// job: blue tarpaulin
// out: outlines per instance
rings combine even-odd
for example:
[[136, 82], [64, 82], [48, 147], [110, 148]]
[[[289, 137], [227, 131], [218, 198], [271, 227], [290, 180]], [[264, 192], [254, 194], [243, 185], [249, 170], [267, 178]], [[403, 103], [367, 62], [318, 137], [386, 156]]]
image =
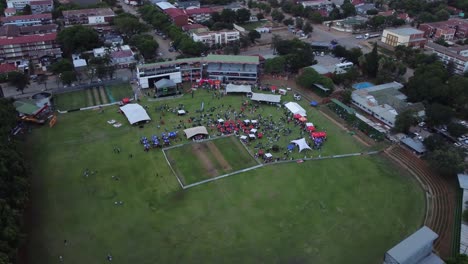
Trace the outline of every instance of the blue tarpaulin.
[[294, 144], [289, 144], [287, 147], [288, 150], [290, 151], [294, 150], [295, 146]]
[[318, 104], [318, 102], [316, 101], [311, 101], [310, 104], [312, 106], [317, 106]]

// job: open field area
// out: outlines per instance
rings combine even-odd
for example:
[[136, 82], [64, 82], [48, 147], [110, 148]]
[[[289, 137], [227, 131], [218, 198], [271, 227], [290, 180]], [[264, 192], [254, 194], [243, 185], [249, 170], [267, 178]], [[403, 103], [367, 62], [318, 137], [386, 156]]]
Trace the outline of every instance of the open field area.
[[237, 137], [232, 137], [223, 138], [197, 143], [188, 144], [178, 147], [166, 150], [167, 157], [173, 168], [184, 185], [194, 183], [209, 178], [257, 165], [257, 163], [240, 142]]
[[[31, 230], [29, 244], [29, 260], [34, 263], [58, 263], [58, 257], [63, 255], [64, 263], [104, 263], [108, 253], [114, 257], [112, 263], [330, 263], [379, 263], [386, 250], [421, 226], [424, 216], [424, 194], [413, 178], [379, 155], [271, 165], [185, 190], [181, 189], [160, 148], [144, 152], [139, 138], [178, 129], [180, 141], [174, 144], [189, 142], [178, 126], [190, 117], [197, 119], [201, 113], [196, 113], [203, 101], [206, 113], [224, 118], [230, 108], [238, 111], [245, 96], [227, 96], [216, 99], [208, 92], [199, 89], [194, 96], [151, 102], [144, 99], [141, 104], [148, 107], [148, 113], [153, 121], [142, 128], [129, 125], [125, 117], [117, 112], [117, 106], [107, 107], [103, 113], [91, 110], [60, 115], [54, 128], [44, 127], [33, 131], [24, 143], [32, 167]], [[293, 155], [297, 157], [353, 153], [371, 150], [302, 101], [309, 118], [321, 130], [326, 130], [329, 137], [321, 149]], [[233, 157], [238, 153], [229, 140], [239, 140], [233, 137], [212, 141], [230, 166], [213, 156], [209, 157], [220, 171], [245, 166], [248, 159]], [[301, 136], [300, 130], [293, 124], [283, 124], [293, 132], [273, 142], [269, 142], [274, 131], [264, 131], [266, 136], [250, 143], [249, 148], [253, 153], [257, 144], [277, 144], [283, 148], [293, 139]], [[246, 118], [262, 115], [272, 119], [276, 125], [284, 115], [283, 108], [262, 104], [256, 110], [246, 107]], [[182, 103], [189, 114], [181, 118], [170, 110]], [[198, 175], [199, 161], [191, 155], [192, 172]], [[117, 129], [105, 122], [112, 119], [124, 125]], [[210, 135], [214, 136], [219, 133], [214, 129], [208, 128]], [[188, 153], [174, 153], [169, 155], [183, 156]], [[120, 149], [119, 154], [112, 150], [116, 147]], [[88, 176], [83, 175], [87, 169], [91, 172]], [[292, 94], [284, 99], [291, 100]]]
[[130, 85], [126, 84], [122, 84], [120, 85], [106, 86], [102, 86], [91, 88], [84, 90], [66, 93], [58, 94], [54, 95], [54, 102], [57, 109], [62, 110], [67, 110], [80, 108], [90, 106], [111, 103], [118, 101], [126, 97], [132, 97], [132, 91]]

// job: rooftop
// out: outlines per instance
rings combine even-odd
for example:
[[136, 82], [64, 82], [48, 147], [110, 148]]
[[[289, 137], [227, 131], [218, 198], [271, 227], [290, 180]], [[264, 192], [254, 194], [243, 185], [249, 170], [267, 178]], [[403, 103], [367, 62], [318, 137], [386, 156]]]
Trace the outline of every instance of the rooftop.
[[408, 28], [398, 28], [392, 29], [390, 28], [384, 29], [390, 32], [395, 34], [408, 36], [410, 35], [419, 34], [423, 34], [424, 32], [420, 30], [410, 27], [406, 27]]
[[52, 41], [56, 39], [57, 35], [58, 34], [54, 32], [52, 33], [42, 34], [30, 35], [14, 37], [0, 37], [0, 45], [10, 45], [21, 44], [39, 42], [48, 41]]
[[53, 1], [51, 0], [42, 0], [40, 1], [32, 1], [30, 2], [31, 6], [38, 5], [49, 5], [53, 4]]
[[185, 31], [193, 30], [194, 29], [207, 28], [206, 26], [199, 24], [190, 24], [182, 26], [182, 29]]
[[8, 13], [16, 13], [16, 9], [14, 8], [7, 8], [3, 10], [5, 11], [3, 12]]
[[467, 46], [461, 46], [464, 48], [455, 49], [450, 47], [446, 47], [435, 43], [433, 42], [428, 42], [425, 46], [427, 48], [446, 55], [457, 59], [461, 61], [466, 62], [468, 61], [468, 57], [465, 57], [459, 54], [458, 53], [458, 52], [463, 50], [467, 50], [468, 48]]
[[57, 27], [59, 27], [55, 24], [47, 24], [47, 25], [25, 26], [9, 25], [5, 25], [0, 27], [0, 36], [13, 37], [15, 37], [21, 35], [29, 35], [33, 33], [46, 33], [53, 32], [57, 31]]
[[190, 16], [190, 15], [203, 14], [208, 14], [216, 12], [211, 8], [196, 8], [194, 9], [189, 9], [185, 10], [185, 13]]
[[84, 16], [115, 16], [115, 13], [109, 8], [95, 8], [93, 9], [88, 9], [70, 10], [62, 11], [64, 17], [73, 16], [83, 15]]
[[426, 152], [426, 149], [424, 145], [421, 141], [408, 137], [401, 139], [400, 141], [418, 153], [422, 153]]
[[[438, 238], [438, 235], [429, 228], [423, 225], [423, 227], [402, 241], [386, 253], [389, 255], [399, 263], [409, 263], [407, 261], [425, 247], [428, 243], [432, 243], [436, 239]], [[419, 259], [417, 262], [410, 262], [413, 263], [419, 263]]]
[[115, 51], [111, 53], [111, 57], [114, 58], [124, 58], [131, 57], [133, 56], [133, 52], [130, 50], [118, 50], [120, 51]]
[[15, 71], [17, 70], [16, 66], [12, 64], [8, 64], [7, 63], [3, 64], [0, 64], [0, 73], [6, 73], [10, 72]]
[[468, 189], [468, 174], [461, 174], [461, 173], [456, 176], [458, 176], [458, 180], [459, 182], [460, 188], [464, 189]]
[[160, 2], [155, 4], [162, 10], [164, 10], [172, 8], [176, 8], [175, 6], [170, 3], [166, 2]]
[[200, 2], [198, 1], [177, 1], [176, 4], [179, 8], [183, 8], [185, 9], [189, 7], [194, 7], [194, 6], [198, 7], [200, 6]]
[[169, 9], [164, 9], [164, 12], [169, 16], [173, 18], [181, 16], [187, 16], [181, 9], [173, 8], [167, 8]]
[[255, 56], [247, 56], [227, 55], [216, 55], [210, 54], [206, 57], [205, 61], [208, 62], [229, 63], [234, 63], [253, 64], [259, 64], [259, 58]]
[[1, 20], [4, 23], [22, 20], [51, 20], [52, 18], [52, 14], [50, 13], [43, 13], [45, 14], [41, 14], [23, 15], [6, 17], [2, 17]]

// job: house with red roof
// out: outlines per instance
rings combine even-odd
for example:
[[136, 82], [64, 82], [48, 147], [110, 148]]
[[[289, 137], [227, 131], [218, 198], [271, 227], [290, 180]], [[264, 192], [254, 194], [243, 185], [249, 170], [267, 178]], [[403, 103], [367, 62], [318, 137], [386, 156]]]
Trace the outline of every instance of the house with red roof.
[[62, 53], [59, 45], [56, 41], [57, 35], [56, 31], [51, 33], [15, 36], [17, 37], [0, 36], [0, 62], [14, 63], [16, 65], [20, 65], [30, 60], [34, 62], [41, 62], [43, 58], [47, 57], [52, 58], [60, 58]]
[[188, 16], [183, 10], [176, 8], [170, 8], [162, 10], [169, 16], [169, 17], [173, 23], [180, 27], [188, 24]]
[[2, 63], [4, 64], [0, 64], [0, 74], [5, 74], [11, 72], [16, 71], [18, 70], [16, 66], [14, 64], [6, 63]]
[[6, 8], [4, 11], [5, 18], [6, 17], [14, 16], [16, 13], [16, 9], [14, 8]]

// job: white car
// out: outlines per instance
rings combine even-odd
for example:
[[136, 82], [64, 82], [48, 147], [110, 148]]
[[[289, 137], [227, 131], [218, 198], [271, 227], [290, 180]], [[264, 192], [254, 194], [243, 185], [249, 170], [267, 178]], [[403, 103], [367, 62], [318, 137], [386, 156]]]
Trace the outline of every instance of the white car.
[[358, 39], [362, 39], [364, 37], [362, 35], [358, 35], [354, 38]]

